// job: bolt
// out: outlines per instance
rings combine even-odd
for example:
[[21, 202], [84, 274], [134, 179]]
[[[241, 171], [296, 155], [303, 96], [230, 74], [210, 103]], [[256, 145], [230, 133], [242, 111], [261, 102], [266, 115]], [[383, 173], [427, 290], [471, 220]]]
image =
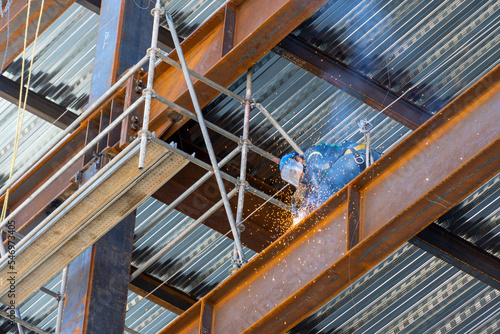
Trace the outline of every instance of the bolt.
[[134, 90], [136, 92], [134, 93], [141, 94], [142, 92], [142, 87], [138, 86], [136, 86]]
[[133, 123], [138, 123], [139, 121], [139, 117], [137, 115], [133, 115], [130, 117], [130, 121]]
[[133, 142], [136, 138], [136, 136], [130, 136], [129, 138], [129, 142]]

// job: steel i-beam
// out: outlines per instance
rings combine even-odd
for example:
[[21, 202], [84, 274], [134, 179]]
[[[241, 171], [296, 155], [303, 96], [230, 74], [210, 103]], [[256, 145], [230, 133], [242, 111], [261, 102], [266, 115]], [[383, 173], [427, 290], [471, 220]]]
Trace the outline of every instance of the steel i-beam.
[[[500, 126], [497, 115], [500, 104], [500, 65], [413, 133], [350, 183], [359, 191], [359, 203], [348, 205], [348, 187], [345, 187], [293, 229], [289, 231], [161, 332], [166, 333], [198, 333], [201, 321], [204, 316], [203, 305], [210, 305], [212, 321], [205, 321], [212, 333], [275, 333], [287, 331], [337, 294], [477, 188], [500, 171]], [[349, 231], [348, 216], [358, 222], [356, 229]], [[358, 233], [359, 242], [353, 237]]]

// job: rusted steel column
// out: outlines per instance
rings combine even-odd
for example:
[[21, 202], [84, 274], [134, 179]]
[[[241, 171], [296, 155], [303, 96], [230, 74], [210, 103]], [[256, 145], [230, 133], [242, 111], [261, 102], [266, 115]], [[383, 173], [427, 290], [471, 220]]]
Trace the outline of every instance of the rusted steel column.
[[[135, 210], [89, 249], [81, 255], [69, 266], [67, 296], [63, 318], [62, 333], [123, 333], [125, 329], [125, 316], [129, 282], [131, 255], [135, 222]], [[102, 2], [94, 67], [90, 97], [90, 104], [99, 98], [105, 91], [111, 87], [119, 76], [143, 58], [150, 43], [152, 22], [151, 9], [139, 9], [132, 0], [107, 0]], [[119, 105], [115, 103], [109, 115], [104, 109], [93, 124], [90, 120], [86, 140], [91, 140], [109, 124], [110, 117], [114, 119], [120, 114]], [[84, 181], [93, 175], [92, 170], [97, 171], [101, 167], [92, 162], [93, 156], [87, 157], [84, 164], [91, 163], [90, 171], [84, 173]], [[99, 144], [95, 153], [100, 154], [108, 145], [108, 138], [104, 138]], [[120, 131], [113, 132], [113, 145], [118, 142]], [[101, 162], [105, 163], [107, 159], [102, 157]], [[128, 121], [122, 124], [129, 125]]]
[[[285, 234], [203, 299], [214, 307], [213, 332], [218, 333], [282, 333], [288, 330], [329, 300], [444, 213], [493, 176], [500, 172], [500, 126], [497, 113], [500, 106], [500, 65], [490, 73], [356, 178], [350, 185], [358, 188], [360, 194], [359, 243], [347, 252], [348, 186], [342, 189], [296, 227]], [[199, 323], [198, 303], [160, 333], [176, 333], [196, 327]]]

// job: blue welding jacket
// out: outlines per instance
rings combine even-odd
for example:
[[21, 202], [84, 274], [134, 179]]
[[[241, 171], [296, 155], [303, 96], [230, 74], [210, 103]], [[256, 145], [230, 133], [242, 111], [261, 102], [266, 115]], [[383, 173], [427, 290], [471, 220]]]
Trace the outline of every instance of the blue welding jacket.
[[[360, 144], [350, 142], [343, 142], [345, 143], [332, 145], [324, 144], [319, 144], [310, 148], [304, 153], [305, 163], [304, 175], [301, 181], [306, 187], [305, 199], [301, 208], [294, 209], [302, 211], [303, 215], [306, 215], [313, 211], [358, 175], [364, 170], [365, 164], [360, 165], [354, 160], [355, 155], [351, 153], [345, 154], [349, 148], [351, 151]], [[374, 161], [378, 160], [381, 156], [372, 149], [371, 153]], [[365, 149], [357, 151], [361, 157], [365, 158]]]

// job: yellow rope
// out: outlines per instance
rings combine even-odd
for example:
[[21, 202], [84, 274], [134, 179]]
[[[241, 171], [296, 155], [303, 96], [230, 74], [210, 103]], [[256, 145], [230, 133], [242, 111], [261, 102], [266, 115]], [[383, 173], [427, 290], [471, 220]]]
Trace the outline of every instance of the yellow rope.
[[[14, 145], [12, 162], [10, 171], [9, 180], [11, 179], [14, 171], [16, 157], [20, 140], [22, 133], [22, 124], [23, 124], [29, 90], [35, 52], [43, 10], [45, 0], [42, 0], [40, 10], [40, 14], [38, 19], [31, 59], [30, 64], [25, 95], [24, 101], [22, 104], [22, 92], [24, 84], [24, 77], [25, 55], [27, 40], [29, 18], [30, 14], [31, 0], [29, 0], [28, 3], [26, 23], [24, 40], [24, 44], [22, 60], [22, 67], [20, 87], [18, 110], [18, 115], [17, 119], [15, 140]], [[10, 188], [8, 188], [5, 195], [0, 221], [3, 221], [6, 217]]]

